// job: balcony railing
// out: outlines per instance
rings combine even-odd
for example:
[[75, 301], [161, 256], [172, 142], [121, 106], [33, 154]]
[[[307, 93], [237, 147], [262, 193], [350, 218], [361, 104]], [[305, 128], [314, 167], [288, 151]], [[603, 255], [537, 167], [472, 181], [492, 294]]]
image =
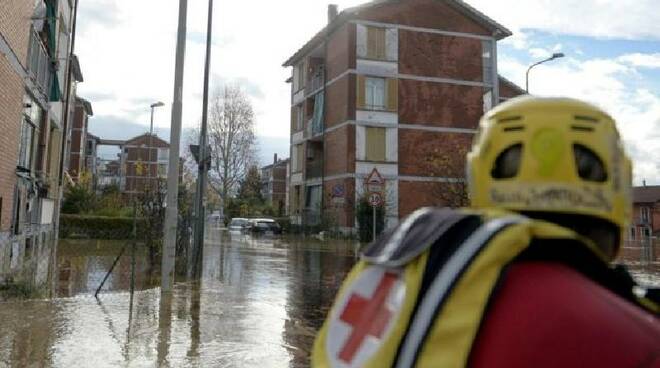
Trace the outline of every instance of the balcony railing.
[[52, 77], [50, 57], [42, 41], [37, 33], [32, 28], [31, 32], [28, 57], [28, 71], [32, 80], [34, 81], [44, 94], [48, 95], [51, 84]]

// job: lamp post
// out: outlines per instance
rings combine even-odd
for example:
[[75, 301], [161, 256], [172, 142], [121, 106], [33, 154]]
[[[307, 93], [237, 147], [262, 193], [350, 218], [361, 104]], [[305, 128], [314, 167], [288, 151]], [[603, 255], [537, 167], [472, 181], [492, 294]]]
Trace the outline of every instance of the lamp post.
[[148, 149], [149, 153], [148, 155], [149, 169], [149, 175], [148, 173], [149, 181], [149, 185], [152, 185], [151, 180], [152, 176], [151, 174], [152, 158], [153, 136], [154, 111], [156, 107], [160, 107], [165, 106], [163, 102], [158, 101], [150, 105], [151, 111], [150, 126], [149, 145]]
[[530, 66], [527, 70], [526, 75], [526, 92], [529, 93], [529, 74], [532, 68], [536, 66], [559, 58], [563, 58], [565, 55], [562, 53], [553, 53], [551, 57], [535, 63]]

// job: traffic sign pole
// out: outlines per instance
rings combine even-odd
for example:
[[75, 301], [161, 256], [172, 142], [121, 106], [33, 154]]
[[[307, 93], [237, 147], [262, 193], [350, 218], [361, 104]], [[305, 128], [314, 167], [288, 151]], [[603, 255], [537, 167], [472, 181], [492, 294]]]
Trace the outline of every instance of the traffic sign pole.
[[374, 205], [372, 205], [373, 213], [373, 229], [372, 242], [375, 242], [376, 238], [376, 206]]

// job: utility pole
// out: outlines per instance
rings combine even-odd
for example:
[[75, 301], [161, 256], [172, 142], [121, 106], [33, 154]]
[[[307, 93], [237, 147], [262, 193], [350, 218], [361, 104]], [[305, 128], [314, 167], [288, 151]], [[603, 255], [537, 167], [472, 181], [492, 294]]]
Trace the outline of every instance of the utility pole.
[[206, 46], [206, 55], [204, 75], [203, 101], [202, 120], [199, 141], [198, 172], [195, 211], [196, 219], [194, 239], [192, 276], [196, 279], [200, 278], [202, 273], [203, 253], [205, 218], [205, 209], [204, 200], [208, 167], [207, 136], [209, 83], [212, 37], [213, 0], [209, 0], [208, 7], [207, 35]]
[[161, 272], [161, 293], [168, 293], [172, 291], [174, 282], [174, 272], [176, 249], [178, 214], [178, 189], [180, 140], [182, 116], [182, 96], [185, 58], [187, 10], [188, 0], [179, 0], [179, 14], [176, 53], [174, 88], [171, 122], [170, 143], [169, 162], [167, 184], [167, 202], [164, 229], [164, 241]]

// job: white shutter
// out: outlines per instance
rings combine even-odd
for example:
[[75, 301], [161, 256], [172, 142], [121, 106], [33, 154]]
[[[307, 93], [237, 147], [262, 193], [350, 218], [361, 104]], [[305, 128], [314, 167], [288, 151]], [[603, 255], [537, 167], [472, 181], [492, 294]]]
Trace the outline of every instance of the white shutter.
[[359, 24], [356, 27], [356, 52], [357, 58], [366, 58], [367, 54], [367, 26]]
[[398, 29], [394, 28], [388, 28], [385, 32], [386, 59], [388, 61], [398, 61]]

